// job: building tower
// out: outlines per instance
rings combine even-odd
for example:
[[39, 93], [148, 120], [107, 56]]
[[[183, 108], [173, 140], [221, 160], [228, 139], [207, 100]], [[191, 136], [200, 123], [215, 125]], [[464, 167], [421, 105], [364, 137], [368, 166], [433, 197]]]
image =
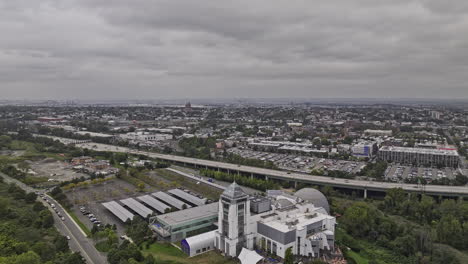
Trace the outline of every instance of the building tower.
[[248, 225], [248, 220], [250, 216], [250, 202], [247, 195], [235, 181], [229, 187], [228, 186], [220, 197], [219, 204], [218, 230], [216, 233], [215, 247], [222, 251], [227, 256], [236, 257], [244, 247], [248, 248], [247, 234], [249, 234]]

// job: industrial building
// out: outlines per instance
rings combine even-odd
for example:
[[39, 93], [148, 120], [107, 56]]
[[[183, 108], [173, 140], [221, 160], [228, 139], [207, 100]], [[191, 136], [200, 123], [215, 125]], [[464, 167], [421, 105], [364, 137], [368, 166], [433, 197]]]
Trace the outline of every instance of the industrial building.
[[451, 149], [438, 149], [418, 148], [402, 147], [388, 146], [384, 146], [379, 149], [378, 155], [378, 159], [389, 162], [396, 162], [404, 164], [431, 166], [458, 167], [460, 159], [457, 150]]
[[206, 229], [213, 229], [215, 224], [217, 223], [218, 215], [218, 203], [212, 203], [210, 204], [204, 205], [183, 210], [160, 215], [151, 218], [150, 228], [157, 234], [159, 238], [173, 242], [183, 239]]

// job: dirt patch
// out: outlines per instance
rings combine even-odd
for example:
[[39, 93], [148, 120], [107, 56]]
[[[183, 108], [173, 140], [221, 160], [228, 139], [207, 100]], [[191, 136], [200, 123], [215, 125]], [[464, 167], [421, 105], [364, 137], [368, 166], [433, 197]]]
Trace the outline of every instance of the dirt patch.
[[28, 161], [29, 166], [31, 169], [31, 176], [44, 177], [51, 179], [58, 182], [69, 181], [73, 179], [84, 177], [88, 179], [89, 175], [82, 173], [74, 171], [69, 163], [61, 161], [56, 160], [51, 158], [47, 158], [39, 161]]

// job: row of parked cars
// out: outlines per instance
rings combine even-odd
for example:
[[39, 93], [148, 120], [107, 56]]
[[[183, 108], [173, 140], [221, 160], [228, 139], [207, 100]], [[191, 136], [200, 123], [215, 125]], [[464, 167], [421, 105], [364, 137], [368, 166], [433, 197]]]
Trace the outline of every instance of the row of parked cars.
[[95, 216], [95, 215], [86, 210], [87, 209], [83, 206], [80, 207], [80, 212], [84, 215], [88, 217], [90, 221], [98, 227], [101, 227], [101, 221], [98, 220]]
[[[65, 218], [59, 210], [54, 203], [53, 203], [48, 199], [47, 198], [44, 194], [40, 193], [39, 195], [41, 198], [42, 199], [50, 205], [50, 206], [55, 212], [59, 218], [63, 221], [65, 221]], [[69, 240], [71, 239], [70, 236], [66, 236], [66, 239]]]

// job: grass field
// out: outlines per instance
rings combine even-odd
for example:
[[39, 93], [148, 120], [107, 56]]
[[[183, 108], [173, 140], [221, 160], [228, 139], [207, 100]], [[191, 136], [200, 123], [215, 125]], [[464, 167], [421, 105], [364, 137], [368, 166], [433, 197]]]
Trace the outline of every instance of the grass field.
[[196, 192], [212, 200], [218, 200], [222, 192], [216, 188], [203, 184], [197, 184], [197, 181], [193, 180], [181, 175], [171, 171], [164, 169], [157, 169], [155, 171], [158, 176], [167, 180], [176, 182], [178, 185], [186, 188]]
[[211, 251], [195, 257], [190, 258], [184, 253], [177, 248], [172, 245], [168, 243], [153, 243], [147, 250], [144, 244], [143, 247], [143, 254], [146, 255], [152, 254], [155, 258], [155, 259], [173, 264], [207, 264], [205, 263], [214, 264], [232, 264], [239, 262], [232, 260], [226, 258], [214, 251]]

